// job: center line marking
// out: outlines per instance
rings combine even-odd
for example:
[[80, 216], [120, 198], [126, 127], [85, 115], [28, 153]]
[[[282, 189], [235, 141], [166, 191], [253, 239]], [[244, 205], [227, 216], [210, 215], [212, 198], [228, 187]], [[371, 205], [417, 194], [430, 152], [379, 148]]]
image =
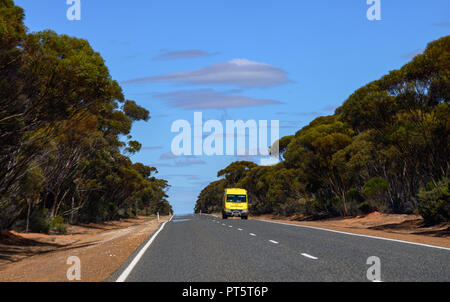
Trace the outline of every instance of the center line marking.
[[270, 242], [275, 244], [279, 244], [279, 242], [273, 240], [269, 240]]
[[248, 235], [255, 236], [256, 236], [256, 234], [251, 233]]
[[302, 253], [301, 255], [308, 258], [315, 260], [319, 259], [318, 258], [305, 253]]

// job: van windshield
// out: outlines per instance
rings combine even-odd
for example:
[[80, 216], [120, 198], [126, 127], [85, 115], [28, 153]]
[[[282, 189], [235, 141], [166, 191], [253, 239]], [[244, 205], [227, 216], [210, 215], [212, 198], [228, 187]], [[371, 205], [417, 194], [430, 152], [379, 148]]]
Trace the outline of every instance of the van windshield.
[[246, 201], [246, 195], [227, 195], [227, 202], [241, 203], [245, 203]]

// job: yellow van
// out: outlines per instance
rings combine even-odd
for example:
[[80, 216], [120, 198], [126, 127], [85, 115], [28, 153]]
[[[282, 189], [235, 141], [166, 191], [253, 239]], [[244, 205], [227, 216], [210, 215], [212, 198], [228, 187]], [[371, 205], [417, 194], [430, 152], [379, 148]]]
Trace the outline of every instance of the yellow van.
[[248, 198], [247, 191], [244, 189], [231, 188], [225, 190], [223, 203], [222, 218], [226, 219], [229, 217], [241, 217], [241, 219], [248, 219]]

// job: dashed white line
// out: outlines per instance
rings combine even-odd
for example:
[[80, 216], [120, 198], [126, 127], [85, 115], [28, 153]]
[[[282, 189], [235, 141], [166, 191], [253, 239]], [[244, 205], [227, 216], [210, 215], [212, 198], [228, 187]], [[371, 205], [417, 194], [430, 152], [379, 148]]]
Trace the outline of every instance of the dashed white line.
[[273, 240], [269, 240], [269, 242], [276, 244], [279, 244], [279, 242]]
[[256, 236], [256, 234], [251, 233], [248, 235], [252, 236]]
[[342, 234], [353, 236], [364, 237], [374, 239], [384, 240], [389, 241], [401, 243], [414, 245], [433, 248], [446, 250], [450, 250], [450, 248], [449, 247], [445, 247], [432, 245], [413, 242], [382, 237], [381, 237], [366, 235], [359, 234], [346, 232], [333, 230], [324, 228], [310, 226], [302, 225], [298, 225], [287, 223], [277, 222], [258, 219], [254, 219], [254, 220], [268, 223], [279, 224], [288, 226], [295, 227], [305, 228], [318, 230]]
[[301, 255], [308, 258], [315, 260], [319, 259], [318, 258], [314, 256], [304, 253], [301, 254]]
[[243, 229], [239, 228], [238, 227], [238, 231], [243, 231]]
[[231, 224], [229, 227], [232, 228]]

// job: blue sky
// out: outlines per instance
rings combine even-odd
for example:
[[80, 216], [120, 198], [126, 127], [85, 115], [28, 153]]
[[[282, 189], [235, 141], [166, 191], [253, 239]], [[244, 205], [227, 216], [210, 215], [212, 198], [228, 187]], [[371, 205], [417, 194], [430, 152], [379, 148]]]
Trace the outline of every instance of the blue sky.
[[330, 114], [356, 89], [407, 63], [416, 54], [421, 52], [428, 42], [450, 34], [450, 0], [381, 0], [381, 21], [368, 21], [365, 14], [369, 7], [364, 0], [339, 1], [327, 0], [320, 1], [214, 0], [167, 0], [163, 1], [143, 0], [118, 1], [114, 0], [81, 0], [81, 21], [67, 21], [67, 0], [15, 0], [16, 4], [22, 6], [26, 13], [26, 24], [31, 32], [50, 28], [58, 33], [87, 39], [104, 58], [113, 78], [120, 82], [126, 97], [133, 100], [150, 111], [152, 118], [149, 122], [139, 122], [133, 127], [132, 136], [143, 144], [143, 151], [133, 156], [133, 160], [157, 167], [161, 176], [170, 182], [169, 199], [177, 214], [192, 212], [196, 198], [203, 187], [216, 178], [217, 171], [234, 161], [248, 157], [222, 156], [174, 157], [170, 155], [172, 139], [178, 134], [170, 132], [174, 120], [185, 119], [193, 123], [194, 111], [202, 111], [204, 120], [280, 120], [280, 136], [291, 135], [318, 116]]

